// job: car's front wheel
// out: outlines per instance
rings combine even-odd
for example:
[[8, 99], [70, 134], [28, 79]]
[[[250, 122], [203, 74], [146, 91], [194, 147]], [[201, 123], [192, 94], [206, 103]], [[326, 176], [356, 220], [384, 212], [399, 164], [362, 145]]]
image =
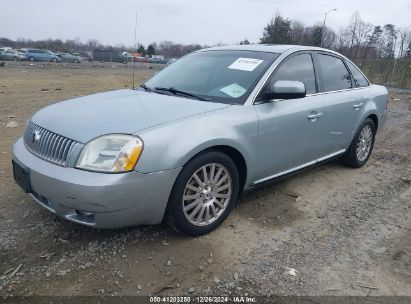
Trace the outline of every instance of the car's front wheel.
[[166, 212], [166, 221], [177, 231], [184, 234], [193, 236], [202, 235], [210, 232], [219, 226], [226, 218], [234, 206], [239, 192], [239, 175], [235, 164], [230, 157], [223, 153], [218, 151], [211, 151], [200, 155], [185, 165], [179, 175], [174, 185], [168, 204]]
[[349, 167], [358, 168], [363, 166], [368, 160], [372, 152], [374, 144], [376, 129], [375, 124], [373, 120], [368, 117], [361, 125], [358, 130], [354, 138], [343, 159], [344, 163]]

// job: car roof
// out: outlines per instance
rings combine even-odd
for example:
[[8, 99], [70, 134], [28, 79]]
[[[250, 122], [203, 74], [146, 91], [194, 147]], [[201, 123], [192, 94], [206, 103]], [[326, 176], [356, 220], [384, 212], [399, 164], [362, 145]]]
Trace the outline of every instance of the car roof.
[[305, 50], [311, 50], [324, 51], [339, 54], [335, 52], [327, 49], [318, 47], [308, 46], [296, 45], [274, 44], [249, 44], [247, 45], [232, 45], [213, 47], [200, 50], [200, 51], [217, 50], [234, 50], [251, 51], [268, 52], [280, 54], [290, 50], [294, 51]]

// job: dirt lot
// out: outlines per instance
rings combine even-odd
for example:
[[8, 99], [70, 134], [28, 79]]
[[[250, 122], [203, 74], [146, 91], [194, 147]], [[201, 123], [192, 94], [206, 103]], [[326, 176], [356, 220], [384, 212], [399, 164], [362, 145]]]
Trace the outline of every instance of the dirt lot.
[[[391, 91], [390, 112], [386, 125], [378, 135], [373, 156], [365, 167], [356, 170], [345, 168], [335, 161], [241, 197], [237, 208], [220, 228], [207, 236], [192, 238], [179, 236], [165, 226], [141, 227], [107, 231], [101, 231], [79, 226], [57, 218], [34, 203], [13, 181], [11, 166], [11, 146], [22, 135], [26, 121], [32, 113], [50, 103], [81, 95], [131, 86], [131, 69], [118, 66], [76, 68], [48, 66], [0, 67], [0, 296], [21, 295], [113, 295], [183, 294], [300, 295], [411, 295], [411, 92]], [[137, 70], [137, 82], [141, 81], [154, 71], [144, 67]], [[6, 123], [16, 120], [18, 127], [6, 129]]]

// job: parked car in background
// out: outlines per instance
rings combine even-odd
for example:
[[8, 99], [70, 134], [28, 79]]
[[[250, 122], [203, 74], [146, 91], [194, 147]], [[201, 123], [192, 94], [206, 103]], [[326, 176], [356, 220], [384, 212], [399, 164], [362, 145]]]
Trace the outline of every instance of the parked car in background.
[[119, 51], [111, 50], [96, 49], [93, 53], [93, 61], [108, 62], [113, 62], [128, 63], [128, 62], [127, 58], [122, 55]]
[[63, 60], [54, 53], [48, 50], [38, 49], [26, 49], [26, 53], [25, 54], [28, 60], [31, 61], [43, 61], [60, 62]]
[[162, 64], [166, 64], [168, 63], [168, 59], [162, 58], [149, 58], [149, 62], [151, 63]]
[[9, 50], [13, 49], [10, 47], [0, 47], [0, 52]]
[[25, 51], [21, 49], [19, 49], [15, 50], [19, 53], [20, 59], [21, 60], [27, 60], [26, 54]]
[[171, 65], [172, 64], [178, 60], [178, 58], [171, 58], [169, 59], [168, 60], [167, 65]]
[[25, 60], [26, 58], [26, 56], [25, 55], [20, 53], [19, 51], [11, 49], [3, 49], [1, 50], [0, 51], [0, 59], [3, 60], [11, 60], [16, 61]]
[[169, 63], [168, 62], [168, 58], [167, 60], [163, 55], [154, 55], [150, 57], [149, 60], [150, 63], [165, 64]]
[[34, 114], [28, 122], [24, 136], [13, 146], [13, 171], [16, 182], [42, 206], [57, 215], [73, 222], [96, 228], [110, 228], [161, 223], [163, 219], [179, 232], [193, 236], [208, 233], [219, 226], [234, 207], [239, 194], [303, 169], [339, 157], [348, 167], [359, 168], [366, 164], [372, 152], [376, 133], [383, 125], [387, 115], [388, 94], [385, 87], [370, 83], [358, 67], [337, 52], [315, 47], [282, 45], [241, 45], [204, 49], [185, 56], [153, 76], [135, 91], [126, 89], [86, 96], [50, 105]]
[[72, 55], [78, 56], [82, 57], [83, 61], [92, 61], [92, 56], [90, 52], [80, 51], [76, 52], [75, 51]]
[[132, 62], [134, 57], [129, 53], [127, 52], [123, 52], [122, 55], [126, 58], [128, 62]]
[[83, 60], [84, 59], [80, 56], [73, 55], [68, 53], [57, 53], [57, 56], [61, 58], [63, 62], [72, 63], [81, 63]]
[[147, 57], [134, 57], [134, 61], [137, 62], [146, 63], [150, 62], [149, 58]]

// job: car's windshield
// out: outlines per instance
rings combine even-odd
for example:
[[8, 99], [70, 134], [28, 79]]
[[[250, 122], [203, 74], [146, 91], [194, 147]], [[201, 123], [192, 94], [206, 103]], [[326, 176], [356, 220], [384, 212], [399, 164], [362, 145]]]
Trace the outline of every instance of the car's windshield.
[[171, 89], [170, 93], [174, 92], [175, 96], [190, 97], [190, 96], [177, 93], [173, 90], [177, 90], [192, 94], [208, 101], [235, 104], [240, 104], [244, 103], [249, 94], [262, 75], [278, 56], [278, 54], [272, 53], [252, 51], [220, 51], [216, 50], [198, 52], [187, 55], [169, 66], [146, 82], [145, 85], [146, 89], [156, 90], [156, 88], [162, 88], [161, 93], [167, 92], [163, 89]]

